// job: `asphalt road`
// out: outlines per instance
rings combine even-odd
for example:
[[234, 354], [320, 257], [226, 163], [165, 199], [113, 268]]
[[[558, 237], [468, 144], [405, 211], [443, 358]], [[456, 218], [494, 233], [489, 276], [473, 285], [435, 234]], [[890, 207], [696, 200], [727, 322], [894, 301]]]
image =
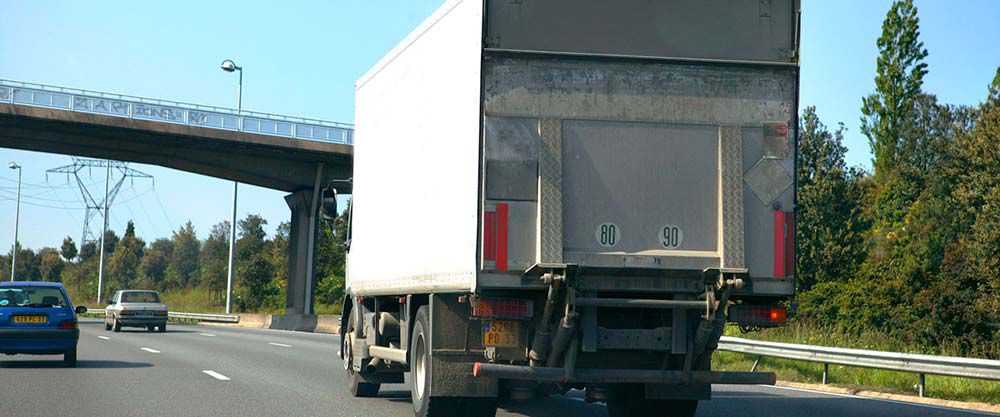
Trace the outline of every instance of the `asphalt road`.
[[[330, 335], [198, 325], [171, 325], [165, 334], [129, 329], [121, 333], [106, 332], [100, 320], [82, 320], [78, 368], [62, 368], [60, 356], [0, 356], [0, 416], [338, 416], [379, 416], [408, 417], [413, 415], [408, 388], [405, 384], [383, 386], [380, 398], [354, 399], [347, 392], [341, 361], [337, 358], [338, 336]], [[712, 400], [701, 405], [698, 416], [807, 416], [812, 417], [857, 416], [985, 416], [989, 414], [854, 397], [761, 386], [717, 386]], [[602, 404], [586, 404], [579, 392], [503, 407], [498, 416], [608, 416]]]

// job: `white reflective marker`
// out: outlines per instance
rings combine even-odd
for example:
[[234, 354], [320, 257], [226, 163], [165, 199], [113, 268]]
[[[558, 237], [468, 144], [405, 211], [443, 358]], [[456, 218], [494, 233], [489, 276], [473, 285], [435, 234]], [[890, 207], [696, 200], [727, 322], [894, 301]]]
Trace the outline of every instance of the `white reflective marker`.
[[110, 338], [105, 336], [96, 336], [99, 338], [105, 340], [110, 340]]
[[215, 334], [203, 333], [198, 333], [203, 336], [213, 337], [217, 336]]
[[144, 347], [140, 349], [142, 350], [151, 353], [160, 353], [160, 351], [158, 350], [147, 348]]
[[283, 344], [281, 343], [269, 342], [270, 346], [271, 345], [282, 347], [292, 347], [292, 345]]
[[210, 370], [203, 370], [203, 374], [204, 373], [218, 380], [226, 381], [230, 380], [230, 378], [217, 372]]

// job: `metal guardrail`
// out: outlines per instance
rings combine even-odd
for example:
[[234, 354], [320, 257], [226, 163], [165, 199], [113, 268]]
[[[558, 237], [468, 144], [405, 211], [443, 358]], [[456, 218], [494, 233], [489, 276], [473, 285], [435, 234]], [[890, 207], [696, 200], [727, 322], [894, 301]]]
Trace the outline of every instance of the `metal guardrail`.
[[731, 337], [721, 337], [718, 350], [742, 353], [758, 356], [751, 370], [755, 370], [761, 357], [771, 357], [812, 362], [823, 364], [822, 384], [828, 383], [829, 364], [834, 364], [915, 373], [919, 374], [918, 394], [923, 398], [926, 384], [925, 375], [928, 374], [1000, 381], [1000, 360], [993, 360], [903, 353], [817, 346], [760, 341]]
[[168, 312], [168, 317], [175, 319], [183, 319], [201, 321], [216, 322], [235, 323], [239, 322], [239, 315], [207, 314], [192, 313], [176, 312]]
[[9, 103], [144, 120], [170, 123], [299, 139], [338, 143], [353, 145], [353, 126], [349, 124], [250, 111], [239, 111], [225, 108], [93, 91], [0, 79], [0, 103]]
[[[172, 319], [176, 319], [200, 321], [212, 322], [233, 323], [239, 323], [239, 315], [211, 314], [192, 313], [182, 312], [168, 312], [168, 317]], [[93, 314], [102, 315], [106, 314], [106, 309], [89, 309], [85, 314]]]

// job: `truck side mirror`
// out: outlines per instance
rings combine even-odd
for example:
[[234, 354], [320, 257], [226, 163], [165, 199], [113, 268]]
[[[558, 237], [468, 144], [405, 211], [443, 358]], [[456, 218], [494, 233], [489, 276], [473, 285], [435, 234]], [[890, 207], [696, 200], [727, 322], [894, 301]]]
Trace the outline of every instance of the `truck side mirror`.
[[333, 221], [337, 216], [337, 191], [332, 188], [326, 188], [321, 191], [321, 207], [320, 214], [322, 219], [326, 221]]

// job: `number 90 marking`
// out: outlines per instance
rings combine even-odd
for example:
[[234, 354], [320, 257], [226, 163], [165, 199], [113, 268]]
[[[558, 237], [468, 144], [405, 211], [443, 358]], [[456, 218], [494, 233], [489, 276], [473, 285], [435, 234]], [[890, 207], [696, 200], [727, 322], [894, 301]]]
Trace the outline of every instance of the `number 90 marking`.
[[615, 223], [604, 223], [599, 225], [596, 231], [595, 236], [598, 244], [604, 247], [614, 247], [621, 239], [621, 234], [620, 229]]
[[659, 240], [663, 248], [668, 249], [676, 249], [683, 243], [683, 233], [681, 229], [674, 225], [666, 225], [659, 231]]

